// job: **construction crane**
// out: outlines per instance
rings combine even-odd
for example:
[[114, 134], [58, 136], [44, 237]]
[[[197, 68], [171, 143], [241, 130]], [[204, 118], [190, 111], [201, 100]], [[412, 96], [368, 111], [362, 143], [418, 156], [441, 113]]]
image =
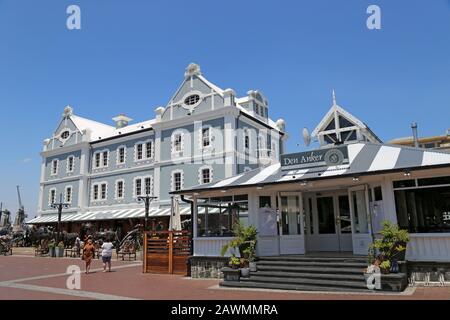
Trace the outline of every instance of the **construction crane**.
[[14, 225], [16, 228], [21, 227], [25, 220], [26, 216], [24, 207], [22, 203], [20, 192], [20, 188], [21, 187], [17, 186], [17, 190], [19, 206], [18, 212], [17, 212]]

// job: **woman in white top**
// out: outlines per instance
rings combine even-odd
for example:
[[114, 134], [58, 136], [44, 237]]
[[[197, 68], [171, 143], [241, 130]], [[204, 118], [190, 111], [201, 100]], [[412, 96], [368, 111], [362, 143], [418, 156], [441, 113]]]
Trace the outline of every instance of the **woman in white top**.
[[104, 272], [106, 272], [106, 266], [108, 263], [108, 271], [111, 272], [111, 262], [113, 245], [110, 241], [110, 239], [107, 239], [102, 245], [101, 247], [102, 251], [103, 271]]

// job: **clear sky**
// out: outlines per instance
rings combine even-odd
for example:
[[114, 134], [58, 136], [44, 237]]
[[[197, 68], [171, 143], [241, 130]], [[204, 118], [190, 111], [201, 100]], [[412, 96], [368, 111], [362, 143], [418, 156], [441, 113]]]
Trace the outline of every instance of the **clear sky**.
[[[165, 105], [182, 80], [185, 67], [191, 62], [200, 63], [204, 76], [223, 88], [231, 87], [241, 96], [251, 89], [261, 90], [269, 98], [271, 118], [286, 118], [289, 137], [288, 152], [304, 149], [300, 133], [303, 127], [314, 128], [331, 105], [331, 92], [334, 87], [339, 104], [368, 124], [383, 141], [410, 135], [410, 122], [418, 121], [420, 135], [443, 134], [450, 124], [450, 0], [388, 0], [316, 0], [304, 1], [230, 0], [224, 1], [202, 0], [181, 1], [167, 0], [0, 0], [0, 104], [1, 114], [0, 198], [13, 213], [18, 209], [15, 185], [21, 185], [23, 201], [30, 217], [34, 217], [37, 208], [42, 142], [55, 130], [65, 105], [72, 104], [77, 115], [112, 124], [112, 117], [123, 111], [137, 121], [153, 118], [155, 106]], [[68, 30], [66, 26], [66, 8], [73, 3], [81, 7], [81, 30]], [[369, 30], [366, 26], [367, 8], [371, 3], [381, 7], [381, 30]]]

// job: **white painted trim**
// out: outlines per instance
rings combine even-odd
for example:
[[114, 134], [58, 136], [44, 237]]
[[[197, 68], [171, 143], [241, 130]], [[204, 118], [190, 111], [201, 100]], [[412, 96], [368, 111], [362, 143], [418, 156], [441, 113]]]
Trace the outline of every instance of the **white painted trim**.
[[[67, 185], [66, 187], [65, 185], [64, 194], [64, 202], [70, 204], [72, 204], [73, 200], [73, 193], [74, 189], [72, 185]], [[68, 196], [67, 191], [70, 187], [71, 192], [70, 193], [70, 201], [66, 198], [68, 198], [67, 196], [67, 194]]]
[[[92, 169], [94, 170], [108, 168], [109, 166], [110, 154], [110, 150], [105, 148], [105, 149], [95, 151], [92, 156]], [[100, 162], [98, 168], [96, 165], [96, 154], [100, 154]], [[107, 152], [107, 163], [105, 166], [104, 163], [104, 152]]]
[[174, 176], [176, 173], [180, 173], [181, 175], [181, 189], [184, 189], [184, 171], [180, 169], [176, 169], [171, 172], [171, 191], [175, 191], [175, 185]]
[[[51, 204], [55, 202], [56, 202], [57, 192], [57, 188], [51, 188], [49, 189], [48, 200], [48, 206], [50, 207]], [[52, 191], [54, 191], [54, 198], [52, 203], [52, 195], [51, 197]]]
[[[180, 129], [176, 129], [178, 130], [174, 130], [171, 135], [171, 154], [172, 158], [177, 158], [183, 155], [184, 151], [184, 130]], [[181, 137], [181, 139], [180, 150], [175, 150], [175, 137], [177, 136], [180, 135]]]
[[[59, 159], [52, 159], [51, 164], [50, 172], [50, 176], [58, 176], [59, 172]], [[56, 174], [55, 172], [55, 168], [54, 164], [56, 161]]]
[[[91, 202], [94, 203], [106, 201], [108, 198], [108, 182], [106, 181], [101, 181], [99, 182], [93, 183], [91, 186]], [[104, 185], [102, 184], [106, 184], [105, 198], [102, 198], [102, 194], [101, 185]], [[98, 186], [98, 199], [94, 199], [94, 186]]]
[[[207, 150], [211, 150], [213, 147], [213, 142], [212, 135], [213, 127], [210, 125], [202, 125], [204, 126], [199, 126], [199, 142], [198, 140], [199, 146], [199, 150], [205, 151]], [[208, 146], [204, 146], [203, 143], [203, 131], [204, 129], [208, 129], [208, 134], [209, 144]]]
[[[119, 201], [124, 199], [125, 197], [125, 180], [123, 179], [118, 179], [116, 180], [115, 181], [115, 187], [114, 200]], [[118, 197], [118, 183], [121, 182], [122, 182], [122, 196], [120, 197]]]
[[209, 169], [209, 177], [210, 181], [208, 183], [214, 182], [213, 181], [213, 167], [209, 165], [202, 165], [198, 170], [198, 180], [199, 184], [207, 184], [203, 182], [203, 170], [208, 169]]
[[[66, 159], [66, 173], [73, 173], [75, 169], [75, 159], [76, 159], [74, 155], [69, 155]], [[69, 159], [73, 158], [71, 159], [73, 159], [72, 166], [72, 170], [69, 169]]]
[[[117, 166], [121, 166], [126, 164], [127, 156], [127, 146], [125, 145], [119, 145], [116, 150], [116, 164]], [[120, 157], [119, 150], [123, 148], [124, 150], [124, 161], [122, 162], [118, 161], [120, 160]]]

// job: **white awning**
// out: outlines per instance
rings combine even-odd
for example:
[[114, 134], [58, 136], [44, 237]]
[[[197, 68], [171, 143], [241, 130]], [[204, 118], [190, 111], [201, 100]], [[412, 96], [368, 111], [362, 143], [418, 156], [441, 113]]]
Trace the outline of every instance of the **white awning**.
[[[61, 218], [61, 222], [79, 222], [88, 221], [111, 220], [138, 218], [145, 218], [145, 208], [139, 208], [137, 209], [111, 210], [97, 211], [90, 211], [85, 213], [63, 214]], [[48, 215], [44, 215], [35, 218], [27, 222], [27, 224], [32, 224], [53, 223], [58, 221], [58, 214], [50, 214]], [[171, 208], [150, 208], [148, 217], [155, 217], [170, 216]], [[181, 215], [190, 215], [190, 207], [182, 207], [180, 210]]]

